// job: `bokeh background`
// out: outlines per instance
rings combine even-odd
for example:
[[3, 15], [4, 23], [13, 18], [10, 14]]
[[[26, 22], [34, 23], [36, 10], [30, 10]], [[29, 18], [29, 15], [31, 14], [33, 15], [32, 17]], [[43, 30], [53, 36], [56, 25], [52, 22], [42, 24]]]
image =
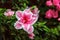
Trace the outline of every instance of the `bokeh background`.
[[[31, 7], [35, 5], [36, 6], [37, 6], [40, 11], [39, 13], [39, 17], [37, 22], [33, 25], [34, 27], [34, 33], [35, 35], [34, 40], [60, 40], [60, 21], [57, 20], [57, 17], [55, 20], [54, 18], [50, 19], [45, 18], [45, 12], [49, 9], [54, 9], [55, 11], [55, 7], [49, 7], [45, 5], [47, 4], [45, 4], [47, 0], [0, 0], [0, 27], [2, 36], [2, 40], [32, 40], [30, 39], [29, 39], [27, 33], [23, 30], [17, 30], [14, 28], [14, 24], [17, 19], [16, 19], [15, 15], [10, 18], [12, 19], [10, 19], [7, 17], [6, 17], [3, 15], [6, 10], [7, 9], [11, 9], [15, 11], [18, 10], [23, 10], [27, 7]], [[59, 12], [60, 14], [60, 11]]]

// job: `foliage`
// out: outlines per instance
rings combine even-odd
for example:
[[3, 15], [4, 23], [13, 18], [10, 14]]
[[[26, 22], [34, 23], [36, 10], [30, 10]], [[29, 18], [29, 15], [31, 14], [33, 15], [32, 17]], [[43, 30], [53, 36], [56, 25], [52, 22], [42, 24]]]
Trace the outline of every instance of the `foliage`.
[[[34, 32], [35, 36], [34, 40], [60, 40], [60, 22], [56, 19], [58, 18], [54, 19], [55, 18], [50, 19], [46, 19], [45, 17], [45, 13], [48, 9], [52, 8], [50, 9], [54, 9], [54, 7], [49, 7], [45, 5], [46, 0], [35, 0], [36, 1], [38, 2], [34, 3], [34, 0], [31, 0], [33, 1], [27, 0], [16, 0], [18, 1], [14, 0], [12, 2], [13, 7], [11, 9], [15, 10], [13, 11], [19, 10], [23, 10], [28, 7], [31, 7], [33, 5], [32, 9], [33, 7], [34, 9], [34, 5], [36, 5], [40, 11], [38, 21], [33, 25], [34, 27]], [[14, 24], [17, 19], [16, 19], [15, 15], [10, 18], [5, 16], [4, 17], [4, 12], [8, 9], [4, 8], [0, 8], [0, 25], [1, 31], [3, 38], [3, 40], [32, 40], [30, 39], [29, 39], [27, 34], [24, 30], [20, 29], [22, 30], [17, 30], [14, 28]], [[1, 1], [4, 2], [4, 0]], [[32, 2], [33, 2], [33, 3], [32, 4]], [[31, 3], [31, 4], [30, 5], [30, 3]]]

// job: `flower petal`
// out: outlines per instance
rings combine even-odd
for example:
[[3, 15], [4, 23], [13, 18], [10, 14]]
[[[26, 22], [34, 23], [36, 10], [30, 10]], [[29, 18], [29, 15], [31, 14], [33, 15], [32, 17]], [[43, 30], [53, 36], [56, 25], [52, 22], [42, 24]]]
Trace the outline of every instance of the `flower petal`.
[[14, 25], [16, 29], [22, 29], [22, 23], [21, 23], [17, 21], [16, 22]]
[[58, 6], [60, 2], [58, 1], [60, 0], [53, 0], [53, 4], [56, 6]]
[[33, 19], [31, 20], [32, 24], [31, 22], [32, 26], [38, 19], [39, 15], [35, 16], [33, 14]]
[[28, 23], [31, 25], [32, 25], [38, 20], [38, 16], [33, 15], [31, 19]]
[[16, 13], [16, 17], [19, 21], [20, 19], [23, 15], [23, 12], [21, 11], [17, 11]]
[[46, 11], [45, 16], [45, 18], [51, 19], [52, 18], [53, 10], [49, 9], [50, 10]]
[[30, 39], [34, 39], [34, 35], [35, 37], [34, 33], [30, 33], [32, 34], [28, 34], [28, 36]]
[[53, 17], [54, 18], [58, 18], [58, 11], [54, 11], [53, 9], [53, 15], [52, 13]]
[[28, 24], [24, 24], [23, 26], [23, 30], [25, 30], [27, 32], [30, 27], [30, 25]]
[[34, 9], [30, 11], [34, 14], [38, 14], [39, 12], [38, 8], [37, 7]]
[[48, 6], [52, 6], [53, 4], [51, 0], [47, 0], [49, 1], [46, 1], [46, 5]]
[[33, 26], [29, 26], [31, 27], [27, 30], [28, 34], [34, 33], [33, 32], [34, 30]]

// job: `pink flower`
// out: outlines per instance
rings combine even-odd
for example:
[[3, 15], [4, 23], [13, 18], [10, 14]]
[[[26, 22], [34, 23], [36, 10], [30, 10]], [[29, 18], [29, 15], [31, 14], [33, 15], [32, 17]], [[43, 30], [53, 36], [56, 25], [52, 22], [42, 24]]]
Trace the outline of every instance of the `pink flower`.
[[54, 5], [59, 12], [60, 10], [60, 0], [48, 0], [47, 2], [46, 0], [46, 5], [49, 6], [50, 6]]
[[47, 1], [46, 2], [47, 7], [48, 6], [52, 6], [53, 4], [51, 1], [51, 0]]
[[38, 14], [39, 12], [37, 8], [36, 7], [33, 11], [29, 8], [30, 9], [25, 9], [24, 11], [20, 11], [20, 10], [16, 12], [16, 18], [18, 19], [14, 25], [16, 29], [21, 29], [25, 30], [28, 34], [30, 39], [34, 39], [35, 34], [34, 36], [33, 31], [34, 31], [33, 24], [37, 21], [38, 17]]
[[4, 12], [5, 17], [6, 16], [10, 16], [9, 17], [14, 15], [14, 11], [12, 11], [9, 9], [8, 8], [6, 12]]
[[60, 21], [60, 18], [58, 18], [58, 21]]
[[38, 17], [38, 9], [37, 8], [33, 10], [33, 12], [29, 9], [31, 8], [27, 9], [23, 10], [25, 11], [17, 11], [16, 14], [16, 18], [18, 19], [14, 25], [16, 29], [21, 29], [25, 30], [28, 34], [30, 39], [34, 39], [34, 35], [35, 36], [33, 33], [34, 29], [32, 25], [37, 21]]
[[60, 5], [56, 6], [56, 8], [59, 12], [60, 10]]
[[50, 9], [46, 12], [45, 17], [46, 18], [51, 19], [52, 17], [52, 10]]
[[[14, 24], [16, 25], [14, 25], [16, 29], [22, 29], [23, 27], [23, 31], [24, 30], [29, 34], [33, 33], [34, 29], [32, 25], [37, 21], [38, 17], [38, 10], [34, 15], [33, 11], [32, 13], [30, 9], [26, 9], [23, 11], [17, 11], [16, 14], [16, 18], [19, 20]], [[36, 14], [37, 14], [37, 15], [36, 16]]]
[[57, 10], [60, 11], [60, 0], [53, 0], [53, 4], [55, 5]]
[[54, 12], [52, 14], [53, 18], [58, 18], [58, 11], [51, 10]]
[[60, 0], [53, 0], [53, 4], [56, 6], [60, 5]]
[[30, 39], [34, 39], [34, 35], [35, 36], [32, 32], [31, 34], [28, 34], [28, 35]]
[[58, 11], [53, 10], [49, 9], [46, 13], [45, 18], [51, 19], [52, 18], [57, 18], [58, 16]]

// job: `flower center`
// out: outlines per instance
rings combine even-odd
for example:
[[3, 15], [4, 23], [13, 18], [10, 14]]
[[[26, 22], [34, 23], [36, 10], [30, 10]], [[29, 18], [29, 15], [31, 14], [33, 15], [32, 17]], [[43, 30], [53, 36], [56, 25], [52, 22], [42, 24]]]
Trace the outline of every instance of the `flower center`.
[[28, 17], [26, 16], [23, 17], [23, 22], [26, 23], [28, 22]]

